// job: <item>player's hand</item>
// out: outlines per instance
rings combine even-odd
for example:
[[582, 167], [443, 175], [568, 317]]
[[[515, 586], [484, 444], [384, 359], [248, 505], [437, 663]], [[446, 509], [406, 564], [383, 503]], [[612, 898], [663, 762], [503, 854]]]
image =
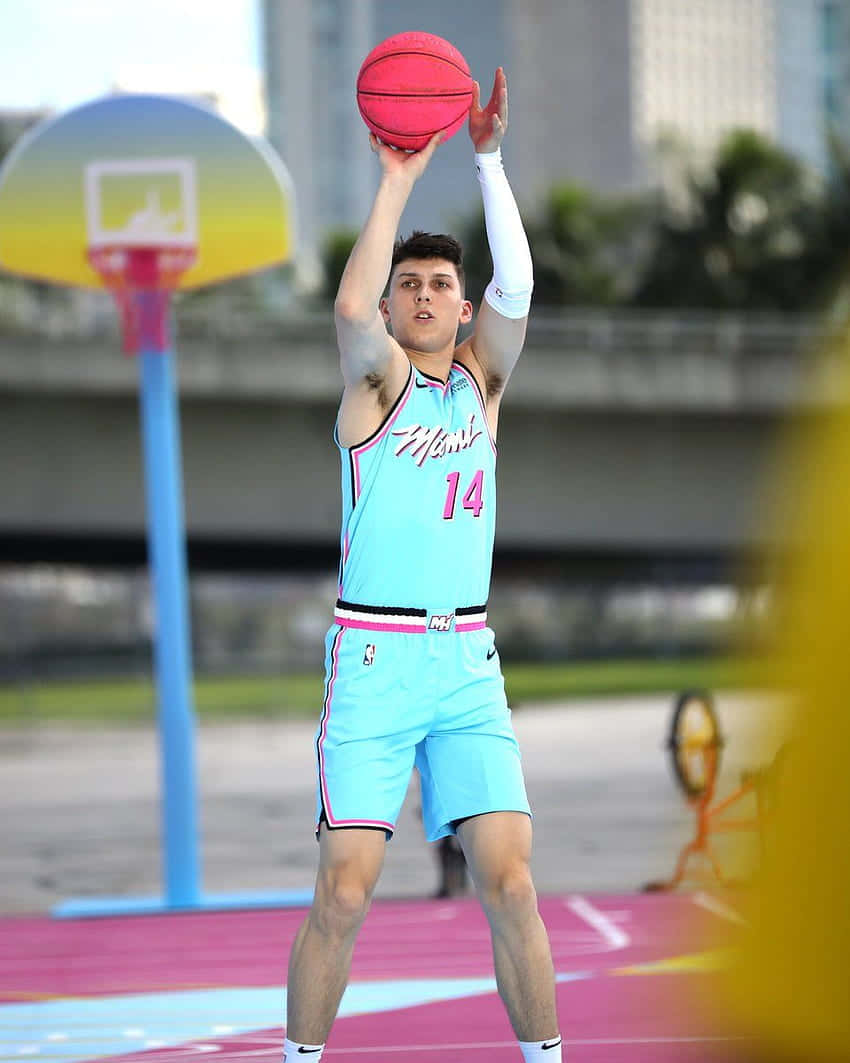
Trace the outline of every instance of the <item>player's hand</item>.
[[500, 66], [496, 72], [491, 96], [486, 106], [482, 109], [480, 101], [480, 87], [477, 81], [473, 82], [473, 97], [469, 115], [469, 135], [478, 154], [496, 152], [506, 131], [508, 122], [508, 99], [506, 78], [503, 70]]
[[381, 141], [374, 133], [370, 134], [369, 140], [372, 151], [378, 155], [384, 173], [390, 176], [399, 176], [414, 182], [422, 175], [442, 138], [442, 131], [435, 134], [425, 147], [415, 152], [410, 152], [399, 149], [395, 149]]

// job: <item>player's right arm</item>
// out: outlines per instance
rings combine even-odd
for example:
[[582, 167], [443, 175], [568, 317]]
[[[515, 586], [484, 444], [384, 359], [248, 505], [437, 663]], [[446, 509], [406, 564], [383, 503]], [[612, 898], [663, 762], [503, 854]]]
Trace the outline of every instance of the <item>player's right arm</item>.
[[352, 446], [369, 437], [380, 425], [405, 386], [410, 370], [410, 363], [403, 349], [388, 333], [380, 307], [380, 301], [390, 273], [393, 248], [401, 216], [415, 182], [427, 165], [441, 137], [438, 133], [422, 151], [411, 154], [394, 151], [372, 135], [369, 142], [381, 161], [382, 175], [369, 216], [349, 257], [341, 279], [334, 306], [335, 320], [344, 390], [338, 417], [338, 436], [342, 446]]

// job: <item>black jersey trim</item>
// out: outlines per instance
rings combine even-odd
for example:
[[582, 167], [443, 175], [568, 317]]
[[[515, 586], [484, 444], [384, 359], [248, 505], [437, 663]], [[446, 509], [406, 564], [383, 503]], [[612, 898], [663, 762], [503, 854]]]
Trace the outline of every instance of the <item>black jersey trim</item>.
[[475, 375], [469, 367], [459, 360], [454, 359], [452, 364], [457, 367], [464, 374], [469, 377], [476, 390], [484, 417], [484, 422], [490, 442], [495, 454], [498, 455], [498, 447], [495, 439], [493, 436], [487, 416], [487, 407], [485, 398]]
[[458, 616], [470, 615], [485, 612], [487, 609], [487, 605], [485, 602], [484, 604], [475, 606], [456, 608], [455, 611], [455, 615]]
[[377, 428], [367, 437], [362, 441], [349, 447], [345, 448], [350, 454], [364, 447], [371, 442], [379, 435], [396, 412], [400, 404], [407, 394], [413, 378], [413, 367], [411, 362], [408, 377], [399, 395]]
[[435, 376], [430, 375], [417, 367], [416, 371], [420, 373], [420, 375], [433, 382], [438, 384], [443, 387], [446, 387], [448, 384], [448, 378], [445, 381]]
[[391, 840], [394, 831], [384, 827], [376, 826], [372, 824], [349, 823], [338, 825], [332, 825], [328, 822], [324, 807], [323, 807], [315, 830], [316, 840], [319, 841], [321, 828], [324, 824], [325, 829], [332, 831], [359, 830], [365, 830], [380, 831], [385, 834], [387, 841]]
[[352, 508], [356, 505], [357, 501], [355, 466], [354, 456], [350, 448], [347, 451], [350, 478], [351, 492], [351, 500]]
[[471, 369], [462, 362], [454, 358], [452, 365], [458, 367], [466, 373], [471, 378], [472, 382], [475, 387], [482, 404], [486, 411], [486, 402], [479, 383]]
[[418, 617], [425, 617], [428, 612], [424, 609], [405, 607], [373, 606], [347, 602], [341, 599], [337, 599], [336, 608], [378, 615], [406, 615]]
[[326, 814], [322, 780], [324, 768], [324, 761], [323, 742], [325, 735], [325, 728], [330, 707], [329, 705], [334, 675], [334, 665], [337, 660], [336, 655], [342, 635], [344, 629], [340, 629], [334, 637], [330, 655], [330, 665], [326, 679], [321, 714], [315, 741], [319, 778], [318, 783], [318, 790], [322, 816]]

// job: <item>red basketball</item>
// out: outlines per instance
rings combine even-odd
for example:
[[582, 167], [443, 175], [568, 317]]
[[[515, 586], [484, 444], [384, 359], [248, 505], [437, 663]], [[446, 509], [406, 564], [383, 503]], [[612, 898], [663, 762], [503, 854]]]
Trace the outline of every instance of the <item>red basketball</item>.
[[367, 126], [384, 142], [403, 149], [420, 151], [437, 131], [444, 131], [444, 140], [454, 135], [465, 122], [472, 100], [472, 81], [468, 64], [461, 53], [449, 42], [437, 36], [422, 32], [406, 32], [388, 38], [375, 47], [364, 60], [357, 77], [357, 99], [360, 112]]

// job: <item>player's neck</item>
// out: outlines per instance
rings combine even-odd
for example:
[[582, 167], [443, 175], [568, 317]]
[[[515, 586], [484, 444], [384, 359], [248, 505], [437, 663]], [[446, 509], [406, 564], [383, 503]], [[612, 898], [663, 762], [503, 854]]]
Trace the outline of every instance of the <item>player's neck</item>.
[[448, 377], [454, 357], [455, 346], [437, 353], [424, 353], [412, 348], [404, 348], [408, 358], [415, 368], [431, 377], [446, 381]]

